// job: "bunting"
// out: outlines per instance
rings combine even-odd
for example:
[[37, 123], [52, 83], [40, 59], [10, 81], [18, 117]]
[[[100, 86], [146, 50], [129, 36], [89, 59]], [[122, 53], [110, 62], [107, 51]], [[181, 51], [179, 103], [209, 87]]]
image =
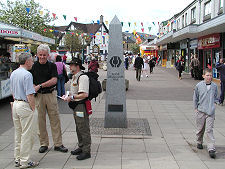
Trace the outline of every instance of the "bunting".
[[135, 27], [136, 26], [136, 22], [134, 22]]
[[155, 22], [151, 22], [153, 23], [154, 26], [155, 24]]
[[151, 30], [151, 27], [148, 27], [150, 33]]
[[141, 29], [144, 34], [144, 28], [141, 28]]
[[101, 21], [97, 20], [97, 24], [100, 24], [100, 22]]
[[56, 19], [56, 14], [54, 13], [52, 13], [54, 19]]
[[121, 22], [122, 28], [123, 26], [123, 22]]
[[28, 15], [30, 11], [30, 10], [31, 9], [27, 7], [26, 9], [27, 13]]
[[143, 22], [141, 22], [142, 28], [143, 26]]
[[106, 25], [108, 25], [108, 21], [105, 21]]
[[66, 15], [63, 15], [64, 19], [65, 21], [66, 19]]
[[128, 24], [130, 28], [131, 23], [129, 21]]
[[43, 15], [43, 11], [39, 11], [40, 15]]
[[77, 22], [77, 17], [74, 17], [75, 22]]

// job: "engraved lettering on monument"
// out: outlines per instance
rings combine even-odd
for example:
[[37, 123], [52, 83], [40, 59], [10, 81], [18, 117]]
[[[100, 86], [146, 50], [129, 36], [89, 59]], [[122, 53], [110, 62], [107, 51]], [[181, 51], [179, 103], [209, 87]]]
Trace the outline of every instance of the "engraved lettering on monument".
[[127, 126], [126, 104], [126, 92], [125, 81], [123, 61], [123, 54], [122, 33], [122, 28], [121, 23], [117, 17], [115, 16], [111, 22], [109, 26], [109, 52], [107, 61], [108, 63], [107, 70], [106, 95], [105, 114], [105, 118], [104, 127], [107, 128], [126, 128]]

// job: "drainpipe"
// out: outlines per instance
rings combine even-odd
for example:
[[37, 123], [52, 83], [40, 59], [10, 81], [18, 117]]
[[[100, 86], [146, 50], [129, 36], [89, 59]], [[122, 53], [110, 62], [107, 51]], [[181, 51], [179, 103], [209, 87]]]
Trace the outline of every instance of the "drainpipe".
[[188, 55], [188, 74], [190, 71], [190, 60], [191, 56], [190, 49], [190, 38], [187, 39]]

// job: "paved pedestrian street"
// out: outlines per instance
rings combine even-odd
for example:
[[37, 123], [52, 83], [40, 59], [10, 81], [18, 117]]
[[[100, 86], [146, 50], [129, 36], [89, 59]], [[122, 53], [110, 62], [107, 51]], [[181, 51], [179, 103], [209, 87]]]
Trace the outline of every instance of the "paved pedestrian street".
[[[92, 143], [91, 158], [83, 161], [76, 160], [76, 156], [71, 155], [70, 152], [64, 154], [53, 150], [52, 136], [50, 139], [50, 148], [48, 152], [43, 154], [38, 153], [39, 145], [38, 137], [33, 149], [32, 159], [40, 162], [39, 169], [134, 169], [225, 169], [225, 106], [216, 106], [216, 116], [214, 132], [216, 140], [217, 159], [210, 159], [206, 149], [206, 143], [204, 143], [204, 149], [199, 151], [196, 147], [195, 138], [195, 128], [194, 113], [192, 101], [193, 89], [197, 82], [190, 78], [188, 74], [183, 75], [183, 80], [178, 80], [176, 69], [170, 69], [162, 68], [158, 66], [148, 78], [143, 77], [139, 83], [135, 78], [135, 71], [131, 68], [125, 72], [126, 76], [130, 84], [129, 90], [127, 92], [127, 116], [128, 120], [143, 120], [148, 123], [139, 126], [150, 127], [150, 131], [144, 134], [140, 128], [139, 133], [132, 134], [131, 130], [124, 132], [118, 130], [107, 134], [107, 129], [102, 128], [103, 132], [98, 132], [94, 127], [96, 120], [104, 119], [105, 106], [104, 91], [98, 99], [93, 102], [93, 114], [90, 119], [91, 121]], [[75, 125], [71, 110], [67, 106], [63, 101], [59, 100], [60, 115], [63, 134], [63, 143], [70, 151], [77, 147], [77, 137], [75, 131]], [[9, 169], [14, 169], [13, 156], [14, 128], [12, 127], [0, 135], [0, 168]], [[106, 77], [106, 72], [100, 70], [100, 81]], [[48, 121], [48, 129], [50, 134], [50, 126]]]

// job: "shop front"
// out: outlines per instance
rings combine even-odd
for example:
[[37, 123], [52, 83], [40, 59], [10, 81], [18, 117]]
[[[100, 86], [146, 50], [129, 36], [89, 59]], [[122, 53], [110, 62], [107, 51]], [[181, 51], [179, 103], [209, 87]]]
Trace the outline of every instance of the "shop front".
[[162, 67], [166, 67], [167, 65], [167, 58], [168, 54], [167, 49], [167, 43], [166, 45], [162, 45], [161, 44], [160, 49], [162, 56]]
[[216, 68], [216, 64], [222, 56], [222, 50], [223, 50], [221, 46], [221, 36], [218, 32], [217, 34], [213, 34], [198, 38], [198, 43], [199, 57], [201, 65], [203, 69], [208, 68], [212, 69], [213, 73], [213, 78], [219, 79], [219, 73], [218, 73]]
[[9, 78], [11, 74], [11, 72], [17, 68], [18, 66], [18, 57], [21, 52], [29, 52], [30, 54], [30, 48], [31, 44], [35, 44], [37, 45], [41, 43], [55, 44], [55, 40], [30, 31], [0, 22], [0, 99], [5, 98], [11, 95], [10, 86], [10, 82]]
[[190, 48], [190, 53], [194, 55], [198, 56], [198, 39], [191, 39], [190, 42], [189, 46]]
[[184, 71], [188, 73], [190, 70], [189, 66], [190, 64], [190, 59], [188, 49], [189, 49], [188, 44], [188, 39], [187, 39], [180, 41], [180, 56], [184, 59], [185, 65], [185, 69]]
[[180, 47], [179, 41], [178, 43], [171, 43], [167, 44], [167, 49], [168, 53], [167, 60], [167, 65], [168, 69], [170, 67], [174, 67], [177, 60], [176, 58], [176, 54]]

